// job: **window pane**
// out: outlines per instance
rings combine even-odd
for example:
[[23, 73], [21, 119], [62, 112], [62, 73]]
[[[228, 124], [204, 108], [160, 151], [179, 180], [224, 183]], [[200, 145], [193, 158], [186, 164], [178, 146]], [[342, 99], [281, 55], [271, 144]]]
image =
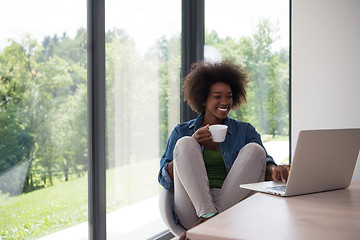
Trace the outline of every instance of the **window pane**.
[[87, 235], [88, 182], [87, 177], [87, 119], [86, 38], [86, 1], [11, 0], [1, 2], [1, 10], [0, 21], [7, 24], [0, 24], [0, 117], [0, 239], [35, 239], [46, 236], [49, 240], [65, 234], [71, 226], [75, 233], [69, 236]]
[[239, 120], [251, 123], [261, 135], [266, 149], [277, 163], [289, 163], [289, 157], [289, 0], [226, 0], [220, 1], [206, 0], [205, 8], [205, 27], [206, 31], [205, 42], [205, 61], [215, 61], [229, 59], [246, 67], [250, 73], [250, 83], [247, 92], [247, 104], [241, 106], [239, 110], [230, 112], [229, 116]]
[[107, 239], [146, 239], [166, 229], [160, 218], [158, 204], [158, 197], [160, 186], [157, 180], [160, 157], [163, 153], [169, 133], [179, 121], [180, 65], [180, 43], [181, 9], [180, 1], [157, 0], [153, 1], [141, 0], [127, 1], [107, 0], [106, 5], [106, 56], [107, 132], [107, 225]]

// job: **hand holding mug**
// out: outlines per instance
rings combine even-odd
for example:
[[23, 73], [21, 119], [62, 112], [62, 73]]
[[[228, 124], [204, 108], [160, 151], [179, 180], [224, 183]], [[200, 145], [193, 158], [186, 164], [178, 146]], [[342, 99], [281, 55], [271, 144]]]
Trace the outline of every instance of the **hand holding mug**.
[[207, 124], [207, 125], [203, 127], [198, 129], [192, 136], [200, 145], [204, 145], [206, 142], [211, 140], [211, 135], [209, 131], [209, 124]]

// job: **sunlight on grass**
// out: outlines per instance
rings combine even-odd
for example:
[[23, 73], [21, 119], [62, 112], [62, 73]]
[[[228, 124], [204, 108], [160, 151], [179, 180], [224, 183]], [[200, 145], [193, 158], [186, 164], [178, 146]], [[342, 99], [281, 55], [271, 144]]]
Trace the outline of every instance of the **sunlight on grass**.
[[271, 141], [289, 141], [289, 136], [287, 135], [278, 135], [274, 136], [267, 134], [262, 134], [261, 137], [261, 139], [263, 143]]
[[0, 202], [0, 235], [3, 239], [33, 239], [50, 233], [56, 230], [62, 229], [87, 220], [87, 177], [82, 178], [59, 184], [54, 186], [18, 196], [5, 199]]
[[[9, 197], [5, 195], [0, 195], [0, 239], [4, 240], [17, 239], [35, 239], [49, 234], [75, 225], [88, 220], [88, 181], [87, 174], [83, 177], [29, 193], [14, 197]], [[149, 161], [145, 161], [140, 163], [131, 164], [113, 169], [107, 170], [107, 208], [109, 212], [145, 199], [154, 196], [159, 193], [159, 185], [157, 181], [157, 175], [159, 159]]]

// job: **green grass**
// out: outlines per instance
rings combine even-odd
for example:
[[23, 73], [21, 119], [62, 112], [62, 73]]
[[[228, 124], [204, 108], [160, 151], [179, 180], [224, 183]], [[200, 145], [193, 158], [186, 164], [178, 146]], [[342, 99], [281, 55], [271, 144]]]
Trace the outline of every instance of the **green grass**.
[[18, 196], [2, 200], [0, 204], [0, 236], [4, 239], [32, 239], [81, 222], [86, 221], [87, 217], [87, 178], [83, 177], [72, 181], [60, 184], [54, 186]]
[[[88, 179], [86, 174], [86, 176], [29, 193], [14, 197], [0, 195], [0, 240], [21, 239], [35, 239], [49, 234], [75, 225], [88, 220]], [[158, 159], [111, 169], [107, 171], [107, 208], [109, 212], [158, 194], [160, 188], [157, 181]]]
[[263, 134], [262, 133], [261, 138], [263, 142], [274, 141], [289, 141], [289, 136], [287, 135], [277, 135], [273, 137], [272, 135], [267, 134]]

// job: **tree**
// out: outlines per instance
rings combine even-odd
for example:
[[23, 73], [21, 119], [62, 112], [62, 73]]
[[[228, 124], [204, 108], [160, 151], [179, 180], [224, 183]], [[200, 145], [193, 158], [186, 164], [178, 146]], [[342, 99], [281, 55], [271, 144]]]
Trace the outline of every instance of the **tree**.
[[[65, 104], [76, 106], [82, 110], [73, 115], [70, 121], [76, 121], [81, 123], [74, 133], [67, 136], [60, 142], [74, 142], [74, 139], [81, 139], [80, 151], [74, 148], [75, 144], [69, 144], [64, 155], [72, 163], [70, 169], [63, 169], [67, 173], [71, 171], [84, 171], [86, 163], [86, 139], [86, 124], [83, 124], [86, 119], [86, 90], [78, 90], [86, 81], [86, 62], [78, 62], [78, 60], [83, 61], [86, 54], [85, 46], [85, 54], [73, 54], [71, 40], [64, 34], [61, 40], [55, 34], [54, 38], [45, 37], [42, 47], [27, 35], [20, 44], [12, 40], [0, 55], [1, 73], [0, 77], [1, 83], [0, 94], [1, 98], [0, 107], [0, 125], [7, 127], [1, 128], [0, 147], [5, 150], [0, 153], [5, 155], [0, 160], [0, 172], [5, 170], [23, 161], [30, 160], [29, 170], [27, 174], [24, 190], [29, 191], [36, 189], [38, 185], [47, 185], [47, 178], [52, 185], [53, 173], [59, 169], [57, 153], [58, 143], [59, 112], [67, 112], [64, 108]], [[72, 43], [86, 46], [86, 38], [84, 38], [84, 31], [79, 30], [76, 40]], [[76, 98], [68, 97], [78, 94], [82, 97]], [[77, 134], [83, 137], [73, 138]], [[43, 180], [43, 184], [38, 181]], [[83, 39], [85, 42], [80, 43]]]
[[221, 39], [216, 32], [206, 32], [206, 44], [213, 46], [218, 49], [221, 54], [223, 59], [231, 60], [246, 67], [250, 74], [250, 80], [249, 87], [247, 91], [247, 104], [242, 106], [238, 110], [230, 112], [230, 116], [243, 121], [251, 122], [257, 129], [260, 133], [273, 134], [288, 134], [288, 68], [288, 57], [287, 50], [283, 49], [279, 53], [272, 50], [272, 47], [278, 38], [277, 33], [277, 27], [268, 20], [260, 21], [254, 34], [250, 37], [242, 37], [239, 39], [235, 39], [228, 37]]
[[21, 58], [17, 60], [14, 51], [22, 50], [21, 46], [17, 44], [13, 44], [7, 48], [6, 48], [0, 56], [0, 122], [3, 127], [0, 127], [0, 173], [10, 169], [11, 167], [24, 160], [24, 143], [27, 142], [27, 136], [18, 120], [16, 117], [17, 104], [22, 104], [25, 87], [21, 82], [16, 80], [20, 74], [15, 71], [21, 64]]
[[4, 171], [17, 164], [23, 161], [30, 160], [34, 149], [34, 141], [33, 136], [28, 130], [28, 124], [24, 121], [22, 112], [27, 110], [27, 97], [28, 89], [27, 87], [28, 79], [33, 79], [34, 75], [32, 71], [32, 67], [33, 62], [30, 58], [31, 53], [36, 48], [36, 44], [28, 38], [24, 41], [27, 43], [26, 47], [13, 41], [11, 41], [10, 45], [4, 49], [0, 57], [1, 67], [1, 105], [0, 120], [2, 121], [2, 125], [7, 127], [2, 128], [1, 141], [0, 139], [1, 145], [4, 151], [1, 151], [2, 156], [0, 165], [1, 169], [0, 171]]

